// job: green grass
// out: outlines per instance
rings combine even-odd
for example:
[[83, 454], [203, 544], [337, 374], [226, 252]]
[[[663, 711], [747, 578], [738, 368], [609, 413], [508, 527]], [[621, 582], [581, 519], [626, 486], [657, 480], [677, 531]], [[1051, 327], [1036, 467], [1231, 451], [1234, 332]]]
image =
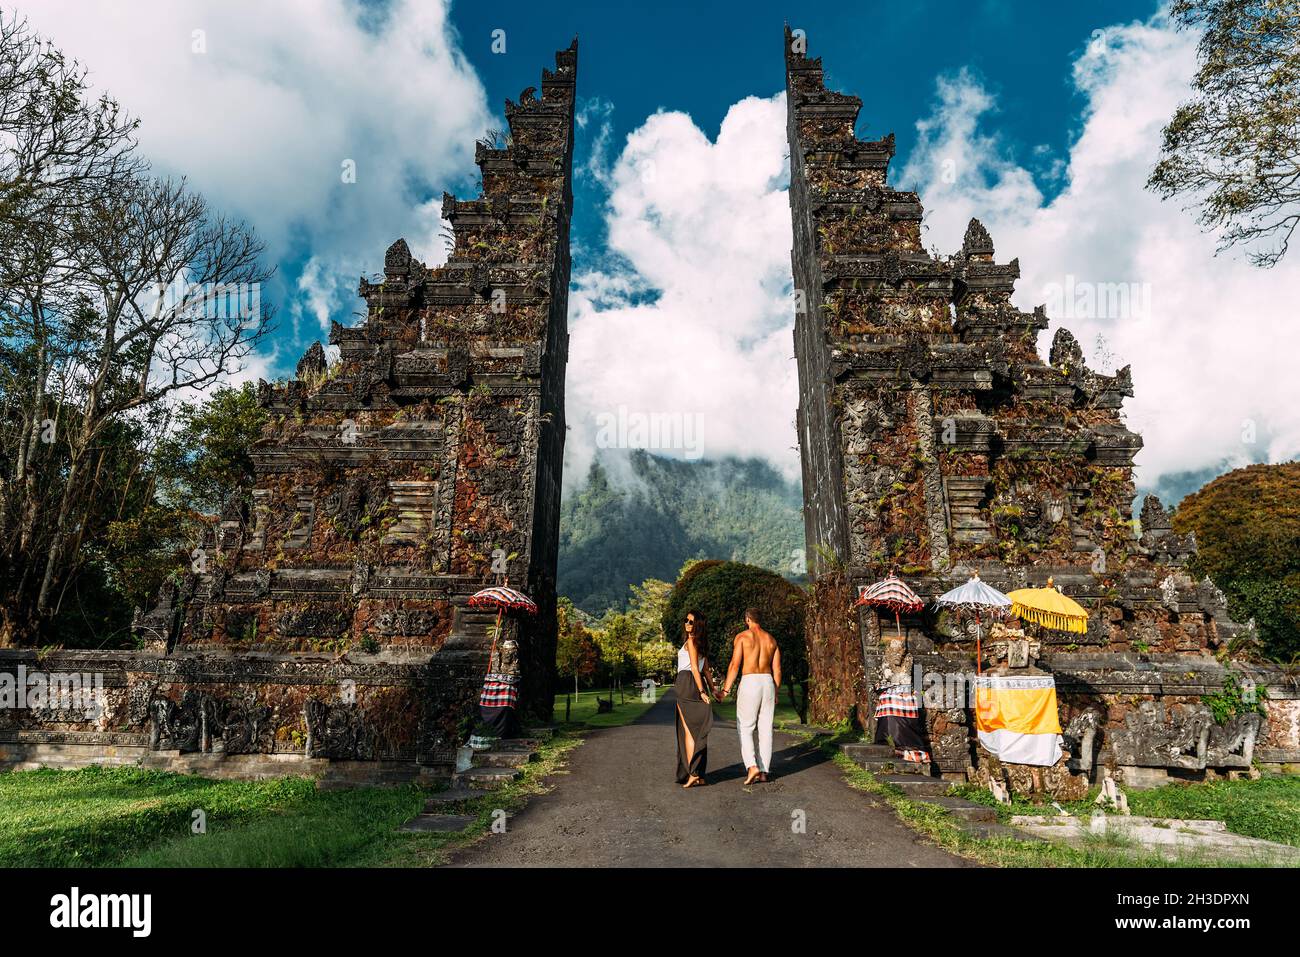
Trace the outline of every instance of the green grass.
[[[1254, 780], [1218, 781], [1169, 785], [1149, 790], [1126, 790], [1130, 813], [1136, 816], [1182, 820], [1222, 820], [1230, 832], [1300, 847], [1300, 776], [1274, 776]], [[1009, 805], [999, 804], [986, 789], [968, 785], [954, 788], [952, 793], [995, 808], [1004, 822], [1014, 815], [1032, 814], [1049, 815], [1058, 813], [1051, 803], [1033, 804], [1016, 795]], [[1092, 802], [1098, 790], [1095, 786], [1084, 800], [1059, 803], [1063, 810], [1076, 816], [1089, 817], [1099, 808]]]
[[[590, 728], [616, 727], [630, 723], [643, 714], [668, 691], [668, 686], [655, 686], [655, 701], [643, 701], [640, 684], [629, 684], [624, 687], [621, 703], [618, 691], [607, 688], [582, 690], [577, 696], [561, 694], [555, 695], [553, 719], [558, 726], [574, 729], [583, 727]], [[608, 699], [613, 693], [614, 711], [597, 715], [597, 696]], [[566, 724], [566, 696], [569, 702], [568, 720]]]
[[[871, 773], [855, 764], [840, 751], [839, 745], [853, 738], [839, 736], [821, 741], [822, 746], [842, 770], [850, 786], [880, 797], [893, 808], [901, 820], [933, 843], [956, 854], [990, 865], [1020, 867], [1209, 867], [1242, 866], [1203, 854], [1187, 853], [1169, 860], [1113, 833], [1098, 837], [1089, 836], [1081, 846], [1009, 837], [978, 838], [965, 829], [946, 809], [907, 798], [899, 788], [878, 781]], [[969, 787], [954, 787], [951, 793], [996, 806], [1002, 821], [1017, 813], [1056, 813], [1050, 804], [1034, 805], [1019, 801], [1009, 807], [997, 804], [986, 790]], [[1167, 795], [1163, 799], [1169, 807], [1178, 800], [1185, 811], [1195, 806], [1199, 813], [1178, 815], [1184, 818], [1224, 819], [1220, 816], [1201, 813], [1206, 807], [1198, 796], [1195, 804], [1182, 795]], [[1128, 792], [1131, 813], [1156, 816], [1157, 803], [1134, 802], [1135, 795], [1152, 796], [1160, 792]], [[1293, 809], [1296, 792], [1287, 784], [1284, 791], [1271, 796], [1276, 802], [1290, 801]], [[1061, 805], [1069, 812], [1091, 813], [1092, 805], [1086, 801]], [[1175, 788], [1203, 788], [1207, 785], [1179, 785]], [[1233, 785], [1266, 783], [1262, 782], [1222, 782]], [[1242, 792], [1237, 799], [1249, 800]]]
[[581, 735], [561, 730], [539, 748], [538, 759], [524, 766], [522, 778], [450, 811], [477, 817], [475, 822], [461, 832], [454, 834], [406, 834], [389, 831], [365, 851], [348, 861], [351, 866], [378, 867], [430, 867], [445, 863], [452, 852], [486, 835], [491, 828], [497, 809], [513, 815], [522, 809], [530, 796], [546, 792], [545, 777], [562, 774], [567, 754], [582, 743]]
[[1166, 818], [1221, 820], [1231, 832], [1300, 847], [1300, 776], [1262, 777], [1258, 780], [1218, 781], [1186, 785], [1176, 784], [1146, 791], [1128, 791], [1127, 795], [1131, 814]]
[[[523, 778], [456, 810], [476, 817], [476, 822], [458, 834], [404, 834], [395, 829], [421, 811], [428, 793], [415, 785], [321, 792], [309, 778], [289, 778], [266, 781], [218, 781], [200, 777], [131, 768], [91, 767], [73, 771], [44, 769], [0, 774], [0, 867], [36, 866], [209, 867], [431, 866], [442, 862], [450, 851], [488, 831], [494, 810], [517, 811], [531, 794], [543, 791], [542, 778], [561, 769], [565, 754], [581, 740], [562, 733], [540, 747], [539, 760], [526, 765]], [[206, 834], [192, 834], [193, 811], [202, 810], [206, 817]]]
[[[392, 791], [318, 792], [311, 780], [292, 778], [253, 782], [225, 781], [132, 768], [89, 767], [71, 772], [46, 769], [0, 774], [0, 866], [123, 866], [138, 862], [134, 858], [173, 842], [192, 853], [201, 845], [226, 845], [233, 830], [244, 831], [269, 815], [301, 831], [281, 848], [266, 848], [266, 854], [300, 853], [303, 863], [331, 861], [344, 847], [346, 836], [329, 822], [344, 817], [370, 821], [371, 831], [417, 811], [422, 801], [414, 790]], [[205, 815], [207, 834], [191, 834], [196, 809]], [[317, 837], [303, 837], [314, 827]]]

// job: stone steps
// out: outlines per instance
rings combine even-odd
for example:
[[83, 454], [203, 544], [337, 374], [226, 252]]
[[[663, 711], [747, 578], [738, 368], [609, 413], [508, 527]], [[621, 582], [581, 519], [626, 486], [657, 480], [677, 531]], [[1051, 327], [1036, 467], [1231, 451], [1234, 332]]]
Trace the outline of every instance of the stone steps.
[[461, 830], [475, 819], [458, 813], [469, 802], [479, 799], [523, 776], [523, 767], [538, 759], [537, 749], [554, 734], [553, 727], [525, 728], [522, 737], [499, 740], [490, 750], [475, 752], [471, 757], [471, 767], [452, 775], [450, 788], [430, 795], [426, 800], [423, 812], [399, 828], [404, 832], [447, 833]]
[[425, 801], [424, 813], [444, 813], [466, 802], [478, 799], [484, 795], [484, 791], [459, 785], [457, 785], [431, 795]]
[[888, 759], [868, 759], [856, 762], [861, 767], [875, 774], [906, 774], [929, 778], [932, 773], [931, 765], [927, 763], [907, 762], [897, 758]]
[[902, 773], [919, 775], [928, 777], [933, 773], [930, 763], [905, 761], [897, 755], [891, 746], [881, 744], [849, 743], [841, 746], [841, 751], [859, 766], [876, 774]]
[[998, 825], [996, 809], [947, 794], [952, 783], [932, 774], [930, 763], [907, 762], [896, 756], [893, 748], [888, 745], [860, 743], [849, 743], [841, 746], [842, 751], [856, 764], [871, 772], [877, 781], [898, 788], [908, 800], [944, 808], [968, 830], [974, 833], [978, 830], [981, 836], [1005, 836], [1010, 830]]
[[929, 763], [911, 762], [905, 761], [891, 753], [888, 757], [856, 757], [849, 755], [855, 764], [875, 774], [907, 774], [930, 777], [933, 769]]
[[916, 774], [881, 774], [875, 776], [878, 782], [889, 784], [899, 788], [908, 798], [917, 798], [941, 796], [946, 795], [951, 783], [941, 778], [927, 777]]
[[841, 745], [841, 749], [850, 759], [856, 761], [868, 758], [885, 758], [894, 757], [894, 750], [890, 745], [858, 742], [856, 743], [846, 743]]
[[537, 753], [530, 749], [506, 749], [494, 748], [493, 750], [475, 753], [472, 759], [474, 768], [519, 768], [537, 759]]
[[980, 821], [963, 821], [963, 828], [968, 834], [979, 839], [986, 839], [1003, 838], [1026, 842], [1040, 841], [1045, 839], [1027, 833], [1021, 829], [1011, 827], [998, 823], [992, 823]]
[[966, 823], [997, 824], [997, 813], [994, 808], [958, 797], [946, 796], [928, 796], [916, 798], [917, 802], [931, 804], [946, 809], [955, 817]]
[[927, 763], [905, 761], [896, 755], [894, 749], [886, 744], [874, 744], [862, 742], [841, 744], [841, 751], [857, 765], [875, 774], [912, 774], [928, 777], [932, 774], [931, 764]]
[[520, 769], [538, 758], [537, 749], [554, 734], [554, 729], [548, 727], [524, 729], [524, 737], [501, 739], [489, 750], [475, 752], [471, 758], [471, 768], [453, 775], [453, 785], [465, 785], [472, 789], [493, 790], [520, 777], [523, 773]]
[[523, 772], [517, 767], [490, 767], [472, 767], [455, 775], [455, 781], [459, 784], [464, 784], [472, 788], [484, 791], [495, 790], [522, 777]]
[[434, 813], [426, 812], [406, 822], [398, 830], [402, 832], [415, 833], [456, 833], [476, 822], [477, 816]]

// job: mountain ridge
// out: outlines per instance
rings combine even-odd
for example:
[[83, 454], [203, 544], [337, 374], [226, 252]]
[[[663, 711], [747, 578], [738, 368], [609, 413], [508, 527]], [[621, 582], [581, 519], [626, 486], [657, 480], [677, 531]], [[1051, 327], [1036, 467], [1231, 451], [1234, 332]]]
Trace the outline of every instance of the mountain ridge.
[[630, 586], [651, 577], [673, 582], [684, 562], [693, 558], [722, 558], [770, 568], [795, 581], [804, 581], [802, 499], [800, 484], [787, 481], [768, 463], [759, 459], [684, 460], [661, 457], [640, 449], [626, 452], [604, 451], [593, 461], [582, 485], [566, 490], [562, 501], [558, 589], [581, 609], [592, 614], [626, 607]]

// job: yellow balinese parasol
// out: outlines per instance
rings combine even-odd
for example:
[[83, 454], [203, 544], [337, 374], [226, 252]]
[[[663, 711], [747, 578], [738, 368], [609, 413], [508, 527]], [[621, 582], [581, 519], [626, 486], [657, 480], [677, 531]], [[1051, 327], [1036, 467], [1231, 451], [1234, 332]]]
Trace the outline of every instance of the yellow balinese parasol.
[[1046, 588], [1029, 588], [1012, 591], [1008, 595], [1012, 602], [1011, 614], [1022, 619], [1035, 622], [1050, 629], [1085, 634], [1087, 629], [1088, 613], [1082, 606], [1059, 591], [1054, 584], [1053, 579], [1049, 577]]

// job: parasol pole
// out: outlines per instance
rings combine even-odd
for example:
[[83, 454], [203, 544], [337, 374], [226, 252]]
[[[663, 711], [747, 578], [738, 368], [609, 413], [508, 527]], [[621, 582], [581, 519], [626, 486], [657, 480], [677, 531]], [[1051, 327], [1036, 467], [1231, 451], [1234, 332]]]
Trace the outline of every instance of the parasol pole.
[[486, 675], [491, 673], [494, 654], [498, 636], [500, 632], [503, 615], [504, 610], [502, 606], [498, 606], [498, 614], [493, 633], [493, 638], [489, 653]]
[[977, 639], [977, 675], [982, 674], [981, 628], [981, 614], [978, 606], [976, 607], [977, 625], [976, 635]]
[[[498, 616], [494, 627], [492, 643], [490, 648], [489, 655], [485, 676], [492, 673], [492, 665], [497, 641], [500, 631], [505, 607], [498, 603]], [[508, 576], [504, 581], [504, 586], [508, 587]]]

